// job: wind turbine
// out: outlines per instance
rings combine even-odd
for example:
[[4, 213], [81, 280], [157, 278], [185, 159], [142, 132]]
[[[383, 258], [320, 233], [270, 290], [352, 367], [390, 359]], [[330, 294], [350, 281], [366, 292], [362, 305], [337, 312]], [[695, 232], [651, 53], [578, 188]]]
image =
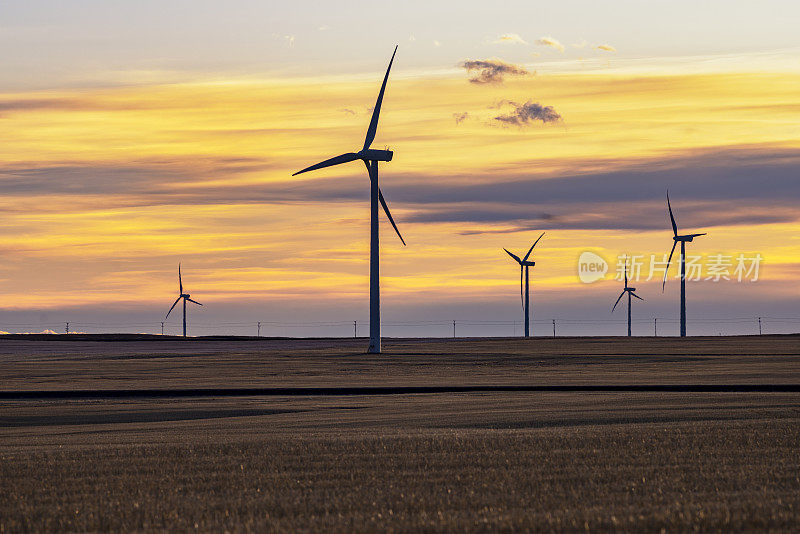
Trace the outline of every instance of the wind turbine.
[[628, 295], [627, 310], [628, 308], [628, 337], [632, 336], [631, 329], [631, 296], [641, 300], [645, 300], [634, 293], [636, 288], [628, 286], [627, 267], [627, 256], [625, 261], [624, 288], [617, 300], [612, 308], [612, 314], [613, 312], [623, 296], [627, 293]]
[[[516, 255], [504, 248], [503, 250], [517, 262], [520, 266], [520, 288], [523, 312], [524, 316], [524, 337], [530, 337], [529, 302], [529, 268], [536, 264], [532, 261], [527, 261], [533, 249], [543, 236], [544, 231], [530, 248], [526, 255], [521, 259]], [[523, 281], [523, 274], [524, 276], [524, 284]]]
[[188, 301], [196, 304], [202, 306], [202, 304], [190, 298], [190, 294], [183, 292], [180, 263], [179, 265], [179, 296], [173, 304], [166, 315], [165, 320], [168, 318], [171, 312], [182, 298], [183, 300], [183, 337], [187, 337], [186, 318], [186, 302]]
[[669, 196], [667, 190], [667, 203], [673, 231], [673, 244], [666, 267], [662, 284], [662, 293], [664, 290], [669, 266], [676, 247], [679, 241], [681, 245], [680, 260], [680, 278], [681, 282], [680, 303], [680, 337], [686, 337], [686, 311], [685, 288], [685, 243], [692, 242], [695, 237], [706, 235], [706, 233], [701, 233], [682, 235], [678, 235], [678, 228], [670, 205]]
[[385, 75], [370, 122], [363, 147], [359, 152], [343, 154], [308, 167], [293, 174], [293, 176], [310, 171], [358, 160], [363, 161], [369, 174], [371, 185], [370, 236], [370, 336], [369, 353], [381, 353], [380, 306], [379, 246], [378, 203], [381, 205], [388, 219], [403, 244], [405, 243], [395, 223], [380, 189], [378, 181], [378, 161], [390, 162], [393, 156], [393, 152], [389, 150], [378, 150], [369, 148], [375, 137], [383, 98], [390, 70], [397, 50], [396, 46]]

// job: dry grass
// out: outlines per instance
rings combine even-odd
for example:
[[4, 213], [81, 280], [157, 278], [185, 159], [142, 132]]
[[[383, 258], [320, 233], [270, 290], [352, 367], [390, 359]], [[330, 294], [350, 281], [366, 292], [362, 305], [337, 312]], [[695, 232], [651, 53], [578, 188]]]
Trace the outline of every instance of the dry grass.
[[484, 384], [781, 383], [800, 384], [800, 336], [769, 336], [686, 338], [565, 338], [445, 340], [386, 340], [382, 357], [365, 354], [366, 340], [322, 340], [190, 340], [118, 341], [94, 342], [79, 338], [65, 343], [63, 336], [51, 341], [25, 341], [18, 337], [0, 340], [0, 373], [3, 389], [107, 389], [185, 387], [265, 387], [272, 386]]
[[[556, 393], [485, 393], [369, 397], [86, 400], [82, 401], [0, 401], [0, 532], [135, 531], [494, 531], [799, 531], [800, 519], [800, 394]], [[599, 361], [593, 363], [589, 344], [561, 345], [562, 354], [518, 354], [533, 347], [510, 344], [506, 357], [477, 346], [472, 353], [424, 354], [420, 342], [390, 365], [402, 380], [414, 376], [419, 383], [464, 382], [478, 361], [491, 360], [479, 373], [480, 380], [503, 381], [505, 370], [518, 370], [515, 379], [541, 380], [550, 371], [567, 380], [591, 380], [595, 375], [627, 381], [648, 379], [654, 369], [662, 378], [687, 368], [686, 376], [712, 376], [743, 361], [738, 377], [762, 378], [764, 383], [797, 380], [796, 356], [787, 345], [785, 355], [754, 356], [768, 351], [768, 346], [713, 345], [710, 338], [702, 350], [681, 360], [685, 345], [661, 346], [659, 355], [624, 355], [631, 347], [609, 341], [594, 349]], [[27, 348], [28, 361], [5, 346], [4, 366], [29, 365], [30, 379], [70, 387], [56, 375], [77, 376], [69, 365], [84, 361], [82, 381], [106, 387], [132, 378], [114, 374], [126, 369], [107, 362], [137, 362], [133, 369], [152, 384], [173, 365], [199, 381], [225, 380], [225, 361], [250, 362], [251, 374], [268, 373], [272, 364], [297, 376], [308, 366], [311, 380], [320, 385], [359, 378], [356, 372], [339, 377], [331, 371], [354, 360], [371, 379], [382, 376], [384, 362], [369, 362], [363, 355], [327, 354], [317, 347], [309, 356], [257, 349], [222, 352], [223, 347], [204, 347], [214, 354], [124, 359], [131, 354], [144, 354], [144, 347], [92, 346], [83, 352], [67, 345]], [[764, 369], [750, 362], [766, 358]]]

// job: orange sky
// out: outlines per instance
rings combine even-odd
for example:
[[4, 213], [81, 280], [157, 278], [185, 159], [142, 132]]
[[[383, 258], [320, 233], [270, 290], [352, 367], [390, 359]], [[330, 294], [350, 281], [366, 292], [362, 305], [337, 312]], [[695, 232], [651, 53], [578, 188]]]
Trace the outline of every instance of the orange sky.
[[[663, 254], [671, 244], [662, 192], [669, 186], [680, 225], [710, 233], [691, 247], [697, 254], [759, 252], [765, 257], [763, 291], [797, 297], [798, 227], [797, 189], [780, 172], [791, 176], [800, 155], [800, 74], [789, 72], [715, 72], [691, 74], [600, 71], [539, 74], [483, 85], [469, 83], [464, 71], [405, 72], [400, 68], [391, 78], [374, 147], [390, 146], [395, 159], [381, 168], [382, 187], [409, 246], [404, 249], [386, 224], [382, 228], [383, 285], [387, 303], [470, 296], [472, 300], [507, 298], [513, 308], [519, 280], [500, 247], [521, 251], [544, 229], [535, 275], [538, 289], [570, 296], [616, 291], [614, 285], [586, 287], [577, 280], [576, 263], [581, 251], [592, 250], [612, 261], [624, 253]], [[363, 166], [355, 163], [293, 178], [291, 172], [361, 145], [383, 67], [377, 62], [374, 76], [317, 79], [252, 79], [0, 93], [0, 160], [3, 254], [1, 290], [5, 309], [91, 308], [108, 301], [163, 306], [174, 292], [176, 263], [182, 261], [196, 297], [209, 305], [244, 298], [252, 302], [313, 299], [367, 302], [368, 185]], [[506, 127], [494, 118], [527, 101], [553, 107], [564, 120]], [[757, 170], [748, 189], [737, 192], [738, 180], [726, 185], [726, 170], [765, 164], [778, 170], [759, 191]], [[519, 197], [505, 198], [501, 189], [520, 187]], [[586, 184], [602, 192], [601, 197], [586, 190]], [[782, 182], [790, 188], [784, 193], [774, 187]], [[458, 124], [454, 114], [469, 114]]]

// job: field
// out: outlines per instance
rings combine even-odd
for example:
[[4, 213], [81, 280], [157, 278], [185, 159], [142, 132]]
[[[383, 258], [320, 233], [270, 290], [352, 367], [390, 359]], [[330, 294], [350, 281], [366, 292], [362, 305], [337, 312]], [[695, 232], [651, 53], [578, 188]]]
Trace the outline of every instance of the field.
[[[737, 391], [738, 386], [800, 385], [800, 336], [688, 338], [614, 338], [386, 340], [383, 356], [364, 355], [365, 340], [189, 339], [99, 336], [7, 337], [0, 340], [0, 481], [0, 532], [107, 531], [531, 531], [702, 531], [763, 530], [797, 532], [800, 522], [800, 386], [779, 391]], [[304, 395], [214, 396], [214, 388], [274, 388], [311, 387]], [[35, 391], [129, 391], [128, 397], [37, 398]], [[593, 391], [492, 391], [492, 385], [602, 386]], [[344, 388], [361, 386], [397, 387], [397, 394], [313, 394], [313, 388]], [[201, 389], [208, 392], [187, 398], [135, 395], [137, 390]], [[672, 385], [675, 391], [603, 391], [603, 386]], [[486, 386], [482, 392], [435, 393], [436, 386]], [[691, 385], [730, 385], [730, 391], [710, 393], [679, 389]], [[407, 394], [400, 387], [430, 387], [432, 392]], [[24, 390], [29, 398], [13, 398]]]

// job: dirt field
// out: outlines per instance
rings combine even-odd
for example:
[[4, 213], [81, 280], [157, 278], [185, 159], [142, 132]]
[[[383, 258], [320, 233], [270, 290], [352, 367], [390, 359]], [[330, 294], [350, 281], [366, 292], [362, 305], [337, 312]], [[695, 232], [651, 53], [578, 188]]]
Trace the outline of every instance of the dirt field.
[[[105, 531], [377, 531], [662, 531], [797, 530], [800, 524], [800, 393], [496, 393], [150, 399], [0, 400], [0, 532]], [[800, 336], [766, 336], [739, 338], [467, 340], [388, 340], [386, 354], [378, 358], [362, 355], [364, 340], [70, 340], [0, 339], [0, 390], [378, 385], [495, 384], [800, 384]]]

